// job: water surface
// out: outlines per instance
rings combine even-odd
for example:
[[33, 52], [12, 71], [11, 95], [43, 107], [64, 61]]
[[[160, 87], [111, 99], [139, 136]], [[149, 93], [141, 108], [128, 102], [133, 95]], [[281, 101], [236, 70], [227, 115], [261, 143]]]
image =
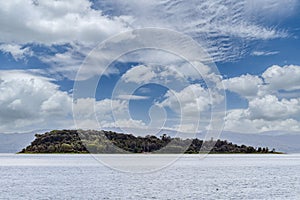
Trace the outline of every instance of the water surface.
[[[204, 159], [199, 159], [199, 155], [185, 155], [168, 167], [151, 173], [138, 174], [134, 173], [126, 173], [114, 170], [100, 163], [90, 155], [69, 155], [65, 154], [37, 155], [24, 155], [0, 154], [0, 199], [271, 199], [300, 199], [300, 154], [283, 155], [210, 155]], [[118, 159], [117, 155], [112, 155], [113, 159]]]

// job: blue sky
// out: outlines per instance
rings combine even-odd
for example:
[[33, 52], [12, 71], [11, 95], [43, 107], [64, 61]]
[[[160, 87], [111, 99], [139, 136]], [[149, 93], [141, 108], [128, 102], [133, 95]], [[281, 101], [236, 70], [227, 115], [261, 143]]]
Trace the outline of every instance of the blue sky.
[[[196, 0], [192, 2], [178, 1], [153, 1], [141, 2], [136, 0], [124, 1], [97, 1], [79, 0], [75, 3], [70, 1], [56, 1], [50, 2], [25, 0], [21, 2], [9, 1], [0, 3], [0, 84], [0, 132], [21, 132], [38, 129], [79, 128], [93, 128], [98, 129], [114, 127], [123, 128], [160, 128], [178, 130], [185, 132], [204, 131], [212, 128], [211, 116], [218, 116], [222, 121], [224, 130], [245, 133], [258, 133], [266, 131], [281, 131], [300, 132], [300, 60], [299, 56], [300, 46], [300, 2], [296, 0], [281, 1], [277, 0], [251, 0], [234, 1]], [[212, 68], [195, 55], [196, 69], [201, 71], [201, 76], [196, 76], [190, 64], [176, 55], [158, 50], [146, 50], [130, 52], [116, 60], [105, 70], [98, 60], [102, 57], [91, 51], [104, 41], [112, 40], [112, 36], [127, 33], [124, 41], [106, 42], [120, 48], [142, 43], [129, 37], [133, 30], [148, 27], [173, 30], [192, 39], [199, 44], [205, 54], [210, 55]], [[97, 64], [89, 66], [79, 77], [78, 72], [82, 67], [83, 61], [94, 58]], [[158, 38], [156, 43], [167, 41], [171, 44], [177, 43], [169, 38]], [[74, 83], [80, 84], [80, 95], [73, 89]], [[97, 85], [95, 93], [90, 94], [91, 82]], [[222, 105], [226, 105], [226, 114], [222, 115]], [[212, 83], [206, 86], [205, 78]]]

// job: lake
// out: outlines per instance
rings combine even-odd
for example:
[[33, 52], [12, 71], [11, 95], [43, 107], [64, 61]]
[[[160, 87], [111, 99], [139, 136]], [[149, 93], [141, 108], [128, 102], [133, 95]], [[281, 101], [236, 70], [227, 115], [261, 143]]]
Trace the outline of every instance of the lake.
[[[110, 168], [101, 163], [91, 155], [54, 154], [50, 155], [26, 155], [0, 154], [0, 199], [271, 199], [300, 199], [300, 154], [278, 155], [227, 155], [210, 155], [202, 159], [197, 155], [184, 155], [169, 166], [152, 172], [142, 173], [124, 172]], [[105, 155], [116, 162], [120, 159], [121, 155]], [[127, 155], [128, 159], [135, 157], [146, 157], [151, 155]], [[148, 162], [141, 167], [147, 168]], [[162, 157], [169, 155], [158, 155]]]

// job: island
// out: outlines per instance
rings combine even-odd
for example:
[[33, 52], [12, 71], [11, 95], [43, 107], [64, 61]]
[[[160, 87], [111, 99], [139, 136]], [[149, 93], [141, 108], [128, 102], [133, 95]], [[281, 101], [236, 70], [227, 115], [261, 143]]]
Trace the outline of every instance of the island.
[[234, 144], [225, 140], [216, 140], [212, 139], [208, 141], [204, 141], [197, 138], [191, 139], [173, 138], [165, 134], [158, 137], [152, 135], [148, 135], [144, 137], [139, 136], [135, 136], [131, 134], [118, 133], [110, 131], [84, 130], [55, 130], [41, 134], [36, 134], [35, 139], [31, 144], [18, 153], [108, 153], [106, 154], [114, 153], [185, 153], [189, 154], [204, 153], [216, 154], [219, 153], [255, 153], [259, 154], [276, 153], [275, 149], [269, 150], [269, 147], [256, 147]]

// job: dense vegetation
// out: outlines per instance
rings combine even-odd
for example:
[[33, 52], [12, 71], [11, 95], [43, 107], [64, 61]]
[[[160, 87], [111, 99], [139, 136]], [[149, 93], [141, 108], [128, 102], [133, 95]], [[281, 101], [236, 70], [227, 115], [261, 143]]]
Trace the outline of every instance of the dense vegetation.
[[250, 146], [233, 144], [229, 142], [220, 140], [215, 141], [212, 139], [209, 141], [204, 141], [197, 139], [190, 139], [172, 138], [166, 135], [165, 134], [159, 137], [154, 136], [138, 137], [128, 134], [117, 133], [109, 131], [98, 131], [90, 130], [86, 131], [80, 130], [55, 130], [42, 134], [36, 134], [36, 139], [27, 147], [19, 153], [98, 153], [124, 153], [128, 152], [137, 153], [195, 153], [203, 152], [218, 153], [275, 153], [274, 149], [270, 152], [268, 148], [255, 148]]

